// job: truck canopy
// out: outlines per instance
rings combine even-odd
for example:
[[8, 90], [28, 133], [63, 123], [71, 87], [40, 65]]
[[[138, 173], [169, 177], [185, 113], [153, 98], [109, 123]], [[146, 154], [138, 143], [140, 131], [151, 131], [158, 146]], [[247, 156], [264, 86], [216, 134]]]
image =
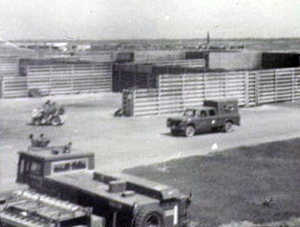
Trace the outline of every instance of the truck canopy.
[[205, 100], [203, 104], [204, 107], [213, 107], [217, 109], [218, 115], [227, 115], [233, 113], [238, 113], [238, 100], [234, 99], [220, 99], [216, 100]]

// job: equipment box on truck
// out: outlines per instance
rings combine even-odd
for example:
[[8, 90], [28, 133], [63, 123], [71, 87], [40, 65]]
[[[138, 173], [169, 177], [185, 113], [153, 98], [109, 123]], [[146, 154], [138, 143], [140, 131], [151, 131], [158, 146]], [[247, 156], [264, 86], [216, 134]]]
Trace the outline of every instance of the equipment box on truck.
[[195, 133], [216, 130], [221, 130], [227, 132], [232, 130], [233, 125], [240, 125], [240, 115], [238, 111], [238, 101], [234, 99], [223, 99], [221, 100], [208, 100], [204, 101], [203, 105], [198, 108], [189, 108], [184, 111], [183, 116], [172, 118], [167, 118], [167, 127], [169, 127], [171, 131], [172, 135], [183, 133], [185, 136], [190, 137], [194, 135]]
[[104, 219], [100, 217], [93, 217], [91, 208], [79, 206], [66, 201], [44, 195], [31, 190], [17, 190], [6, 195], [4, 202], [0, 204], [0, 226], [3, 227], [73, 227], [77, 226], [86, 227], [105, 227]]

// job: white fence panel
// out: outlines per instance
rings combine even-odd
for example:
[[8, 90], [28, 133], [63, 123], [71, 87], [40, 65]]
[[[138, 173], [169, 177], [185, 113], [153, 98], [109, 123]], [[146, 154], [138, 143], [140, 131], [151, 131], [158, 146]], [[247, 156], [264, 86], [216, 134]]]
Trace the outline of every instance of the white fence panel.
[[[167, 74], [159, 76], [159, 85], [157, 89], [153, 89], [149, 92], [144, 89], [134, 89], [135, 95], [131, 102], [131, 116], [140, 116], [184, 111], [185, 108], [201, 105], [205, 99], [233, 98], [239, 100], [239, 105], [246, 106], [251, 106], [284, 101], [293, 101], [300, 100], [300, 68], [288, 68], [286, 69], [260, 70], [258, 71], [243, 71], [220, 73], [178, 74], [180, 75]], [[125, 92], [130, 92], [130, 89]]]

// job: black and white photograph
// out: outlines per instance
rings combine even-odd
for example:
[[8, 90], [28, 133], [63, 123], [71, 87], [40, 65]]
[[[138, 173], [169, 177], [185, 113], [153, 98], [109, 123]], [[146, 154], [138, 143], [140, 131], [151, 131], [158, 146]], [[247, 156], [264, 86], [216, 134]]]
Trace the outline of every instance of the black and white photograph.
[[300, 0], [295, 0], [50, 0], [0, 0], [0, 227], [300, 227]]

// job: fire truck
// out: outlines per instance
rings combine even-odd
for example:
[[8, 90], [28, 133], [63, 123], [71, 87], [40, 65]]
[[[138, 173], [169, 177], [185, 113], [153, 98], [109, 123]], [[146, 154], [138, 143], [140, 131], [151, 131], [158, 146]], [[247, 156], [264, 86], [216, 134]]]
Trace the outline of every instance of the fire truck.
[[91, 207], [94, 215], [105, 219], [105, 227], [185, 227], [189, 225], [190, 220], [189, 213], [190, 195], [185, 195], [175, 188], [122, 173], [116, 174], [106, 174], [95, 171], [95, 157], [93, 153], [88, 153], [79, 151], [72, 148], [67, 150], [63, 147], [29, 147], [27, 150], [19, 152], [19, 156], [17, 176], [17, 183], [26, 184], [31, 188], [40, 193], [84, 207]]

